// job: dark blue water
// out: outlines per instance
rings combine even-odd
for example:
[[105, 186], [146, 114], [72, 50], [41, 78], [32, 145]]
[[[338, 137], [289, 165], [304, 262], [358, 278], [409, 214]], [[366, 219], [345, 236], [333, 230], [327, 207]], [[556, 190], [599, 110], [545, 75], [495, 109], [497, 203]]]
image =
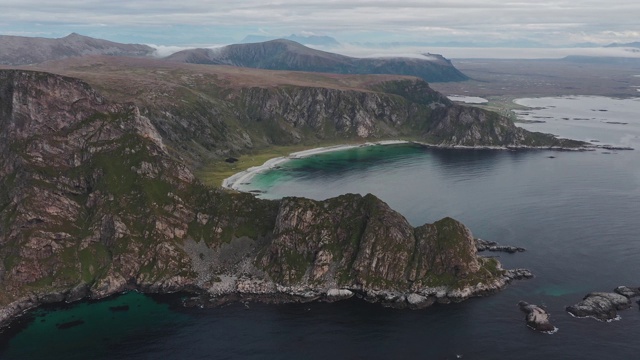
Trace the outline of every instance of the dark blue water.
[[[466, 224], [477, 237], [526, 248], [528, 252], [498, 257], [505, 267], [527, 267], [535, 273], [535, 279], [515, 282], [498, 294], [453, 305], [437, 306], [418, 311], [387, 309], [355, 300], [329, 304], [280, 305], [240, 304], [214, 309], [170, 309], [161, 303], [147, 303], [145, 312], [129, 309], [127, 317], [136, 320], [122, 325], [86, 318], [83, 336], [62, 336], [73, 329], [60, 330], [54, 327], [30, 333], [36, 321], [13, 337], [5, 337], [0, 358], [23, 359], [237, 359], [323, 359], [328, 357], [350, 359], [398, 359], [402, 358], [453, 359], [460, 354], [465, 359], [597, 359], [613, 357], [632, 359], [640, 357], [640, 312], [637, 305], [620, 313], [621, 320], [608, 323], [570, 317], [564, 310], [565, 306], [575, 303], [590, 291], [610, 291], [618, 285], [640, 286], [640, 151], [557, 152], [553, 151], [472, 151], [432, 149], [395, 145], [382, 148], [359, 148], [346, 153], [330, 153], [286, 163], [280, 171], [254, 178], [252, 186], [266, 188], [269, 196], [297, 195], [320, 199], [348, 192], [376, 194], [417, 225], [451, 215]], [[526, 327], [517, 305], [520, 300], [546, 306], [558, 331], [552, 335], [537, 333]], [[44, 343], [51, 351], [28, 351]], [[106, 336], [99, 328], [105, 328], [114, 336]], [[56, 342], [64, 342], [65, 346], [50, 347]], [[148, 327], [136, 330], [135, 322]]]

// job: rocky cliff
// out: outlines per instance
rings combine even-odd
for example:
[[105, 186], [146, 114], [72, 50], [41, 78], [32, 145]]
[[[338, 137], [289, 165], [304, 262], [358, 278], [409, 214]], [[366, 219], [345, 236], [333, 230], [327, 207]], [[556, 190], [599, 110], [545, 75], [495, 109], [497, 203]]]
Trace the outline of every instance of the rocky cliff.
[[287, 145], [340, 140], [347, 141], [391, 139], [409, 139], [441, 147], [464, 146], [468, 147], [535, 148], [570, 148], [585, 145], [579, 142], [556, 138], [550, 134], [533, 133], [515, 126], [511, 120], [496, 113], [477, 108], [452, 104], [446, 97], [430, 88], [427, 83], [417, 79], [385, 81], [368, 85], [367, 90], [298, 86], [258, 87], [245, 87], [228, 91], [221, 102], [203, 97], [197, 99], [185, 110], [185, 103], [172, 104], [170, 111], [165, 106], [159, 114], [157, 106], [140, 104], [151, 111], [150, 118], [167, 140], [191, 148], [184, 155], [188, 157], [198, 154], [206, 158], [212, 153], [228, 155], [241, 154], [251, 149], [275, 145]]
[[134, 104], [114, 103], [95, 92], [87, 83], [72, 78], [31, 71], [11, 70], [0, 71], [0, 270], [0, 323], [29, 308], [48, 302], [104, 297], [130, 288], [148, 292], [191, 291], [215, 300], [229, 295], [283, 297], [289, 300], [345, 297], [356, 292], [369, 299], [404, 306], [421, 307], [437, 301], [459, 300], [502, 287], [514, 275], [501, 269], [496, 260], [478, 258], [469, 230], [452, 218], [415, 228], [376, 197], [349, 195], [321, 202], [295, 198], [272, 201], [258, 200], [247, 194], [234, 194], [203, 186], [180, 161], [178, 152], [170, 152], [164, 138]]
[[345, 75], [274, 71], [218, 66], [179, 64], [156, 60], [110, 57], [71, 58], [38, 68], [44, 70], [83, 79], [111, 99], [120, 102], [133, 102], [160, 133], [172, 154], [184, 158], [194, 166], [200, 166], [212, 159], [241, 155], [254, 150], [271, 146], [299, 144], [314, 145], [339, 141], [374, 141], [384, 139], [408, 139], [439, 146], [500, 147], [579, 147], [585, 144], [557, 138], [547, 134], [532, 133], [515, 126], [511, 120], [496, 113], [468, 106], [455, 105], [420, 79], [387, 75]]

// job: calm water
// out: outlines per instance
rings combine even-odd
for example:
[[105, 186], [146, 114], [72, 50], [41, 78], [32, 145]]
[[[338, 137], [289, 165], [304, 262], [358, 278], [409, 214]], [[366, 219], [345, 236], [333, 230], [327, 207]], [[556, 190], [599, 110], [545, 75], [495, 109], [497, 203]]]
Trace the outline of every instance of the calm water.
[[[216, 309], [170, 309], [167, 305], [135, 293], [106, 302], [36, 313], [17, 335], [4, 334], [0, 357], [11, 359], [232, 359], [323, 359], [328, 357], [352, 359], [395, 359], [412, 357], [426, 359], [453, 359], [462, 354], [464, 359], [599, 359], [603, 357], [637, 358], [640, 348], [640, 312], [637, 305], [620, 313], [622, 320], [608, 323], [570, 317], [563, 308], [578, 301], [589, 291], [609, 291], [619, 285], [640, 286], [640, 151], [553, 152], [549, 151], [472, 151], [428, 149], [410, 145], [391, 145], [383, 147], [366, 147], [286, 162], [278, 171], [257, 175], [246, 188], [266, 190], [265, 198], [292, 195], [321, 199], [349, 192], [376, 194], [416, 225], [452, 216], [467, 224], [477, 237], [528, 248], [524, 254], [499, 254], [505, 267], [529, 267], [536, 275], [535, 279], [515, 282], [499, 294], [447, 306], [435, 306], [421, 311], [393, 310], [355, 300], [329, 304], [282, 305], [240, 304]], [[640, 148], [639, 111], [630, 110], [628, 115], [616, 115], [613, 110], [596, 112], [609, 115], [606, 119], [566, 120], [567, 107], [604, 109], [608, 103], [594, 105], [594, 98], [581, 98], [582, 107], [569, 100], [544, 99], [538, 106], [551, 103], [554, 108], [538, 109], [521, 116], [541, 116], [545, 123], [523, 125], [530, 129], [548, 131], [567, 137], [580, 133], [580, 138]], [[524, 314], [517, 309], [519, 299], [546, 306], [560, 332], [553, 335], [538, 334], [524, 326]], [[54, 325], [80, 320], [85, 322], [63, 330]], [[631, 99], [616, 106], [627, 109], [635, 109]], [[125, 304], [129, 305], [129, 311], [109, 310]]]

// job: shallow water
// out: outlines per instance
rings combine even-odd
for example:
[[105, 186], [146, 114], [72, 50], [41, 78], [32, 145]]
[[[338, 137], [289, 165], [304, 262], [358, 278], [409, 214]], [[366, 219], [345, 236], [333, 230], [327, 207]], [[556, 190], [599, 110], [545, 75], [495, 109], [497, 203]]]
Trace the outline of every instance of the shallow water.
[[[238, 304], [216, 309], [172, 309], [134, 293], [129, 301], [147, 301], [140, 311], [132, 305], [128, 312], [110, 312], [107, 305], [79, 305], [80, 312], [50, 323], [82, 318], [86, 323], [67, 329], [39, 327], [37, 320], [13, 337], [6, 336], [0, 358], [21, 359], [82, 358], [145, 359], [233, 359], [285, 359], [314, 358], [377, 359], [402, 358], [453, 359], [462, 354], [464, 359], [568, 359], [599, 359], [605, 357], [636, 358], [640, 347], [636, 339], [640, 331], [640, 312], [637, 305], [620, 313], [621, 320], [608, 323], [570, 317], [563, 309], [592, 291], [610, 291], [618, 285], [640, 286], [640, 221], [640, 151], [597, 151], [588, 152], [459, 150], [429, 149], [413, 145], [391, 145], [328, 153], [281, 164], [281, 169], [256, 176], [246, 188], [266, 190], [265, 197], [302, 196], [321, 199], [349, 192], [374, 193], [417, 225], [449, 216], [462, 220], [477, 237], [526, 248], [526, 253], [497, 254], [505, 267], [527, 267], [535, 273], [535, 279], [514, 282], [501, 293], [456, 304], [415, 311], [389, 309], [355, 300], [329, 304], [280, 305]], [[639, 120], [617, 116], [611, 107], [605, 120], [576, 120], [574, 127], [560, 127], [559, 135], [570, 137], [573, 130], [587, 138], [639, 147], [636, 130]], [[539, 334], [526, 327], [517, 303], [521, 300], [546, 306], [559, 330], [555, 335]], [[566, 122], [564, 104], [572, 101], [548, 101], [558, 113], [543, 123], [522, 125], [533, 130], [544, 130]], [[48, 345], [50, 351], [30, 352], [28, 347]], [[605, 121], [628, 122], [622, 137], [619, 126]], [[544, 109], [528, 111], [536, 116], [549, 116]], [[105, 313], [119, 321], [100, 319]]]

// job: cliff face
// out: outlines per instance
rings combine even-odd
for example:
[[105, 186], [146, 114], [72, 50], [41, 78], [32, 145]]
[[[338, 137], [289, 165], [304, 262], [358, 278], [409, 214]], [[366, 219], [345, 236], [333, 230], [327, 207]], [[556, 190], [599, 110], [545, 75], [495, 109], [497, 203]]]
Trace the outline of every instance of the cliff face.
[[511, 120], [496, 113], [477, 108], [452, 104], [446, 97], [430, 88], [426, 82], [415, 79], [371, 83], [366, 90], [358, 90], [309, 86], [244, 87], [228, 90], [213, 99], [203, 95], [186, 103], [176, 103], [168, 107], [141, 103], [141, 107], [149, 111], [149, 116], [166, 140], [174, 144], [173, 148], [186, 148], [181, 152], [184, 157], [200, 156], [204, 157], [240, 154], [248, 150], [273, 145], [285, 145], [332, 140], [367, 140], [407, 138], [439, 146], [502, 147], [538, 147], [542, 148], [561, 147], [579, 147], [582, 143], [556, 138], [550, 134], [532, 133], [515, 126]]
[[[329, 293], [332, 288], [348, 288], [374, 298], [381, 291], [414, 294], [425, 299], [435, 294], [434, 285], [458, 299], [503, 286], [508, 280], [495, 261], [478, 258], [468, 229], [451, 218], [413, 229], [405, 219], [375, 197], [348, 195], [322, 202], [294, 198], [277, 201], [260, 201], [247, 194], [232, 194], [202, 186], [181, 162], [169, 153], [163, 137], [134, 104], [118, 104], [105, 100], [82, 81], [51, 74], [17, 71], [0, 71], [0, 287], [0, 323], [28, 308], [51, 301], [76, 300], [87, 296], [99, 298], [128, 289], [156, 292], [186, 290], [217, 296], [232, 294], [267, 294], [309, 299]], [[401, 301], [405, 305], [410, 299], [402, 294]]]
[[[164, 245], [161, 240], [177, 238], [186, 230], [189, 214], [178, 194], [186, 192], [194, 177], [185, 167], [169, 159], [162, 141], [148, 120], [141, 116], [134, 106], [109, 103], [78, 80], [34, 72], [7, 71], [0, 73], [2, 157], [0, 164], [1, 183], [0, 188], [1, 209], [0, 244], [3, 303], [33, 289], [44, 292], [68, 290], [75, 286], [92, 284], [94, 293], [99, 297], [115, 291], [132, 279], [139, 279], [141, 267], [147, 265], [151, 273], [167, 271], [174, 276], [165, 279], [170, 283], [186, 271], [174, 247]], [[155, 251], [165, 252], [172, 260], [159, 264], [154, 261]], [[157, 244], [147, 239], [158, 239]]]

